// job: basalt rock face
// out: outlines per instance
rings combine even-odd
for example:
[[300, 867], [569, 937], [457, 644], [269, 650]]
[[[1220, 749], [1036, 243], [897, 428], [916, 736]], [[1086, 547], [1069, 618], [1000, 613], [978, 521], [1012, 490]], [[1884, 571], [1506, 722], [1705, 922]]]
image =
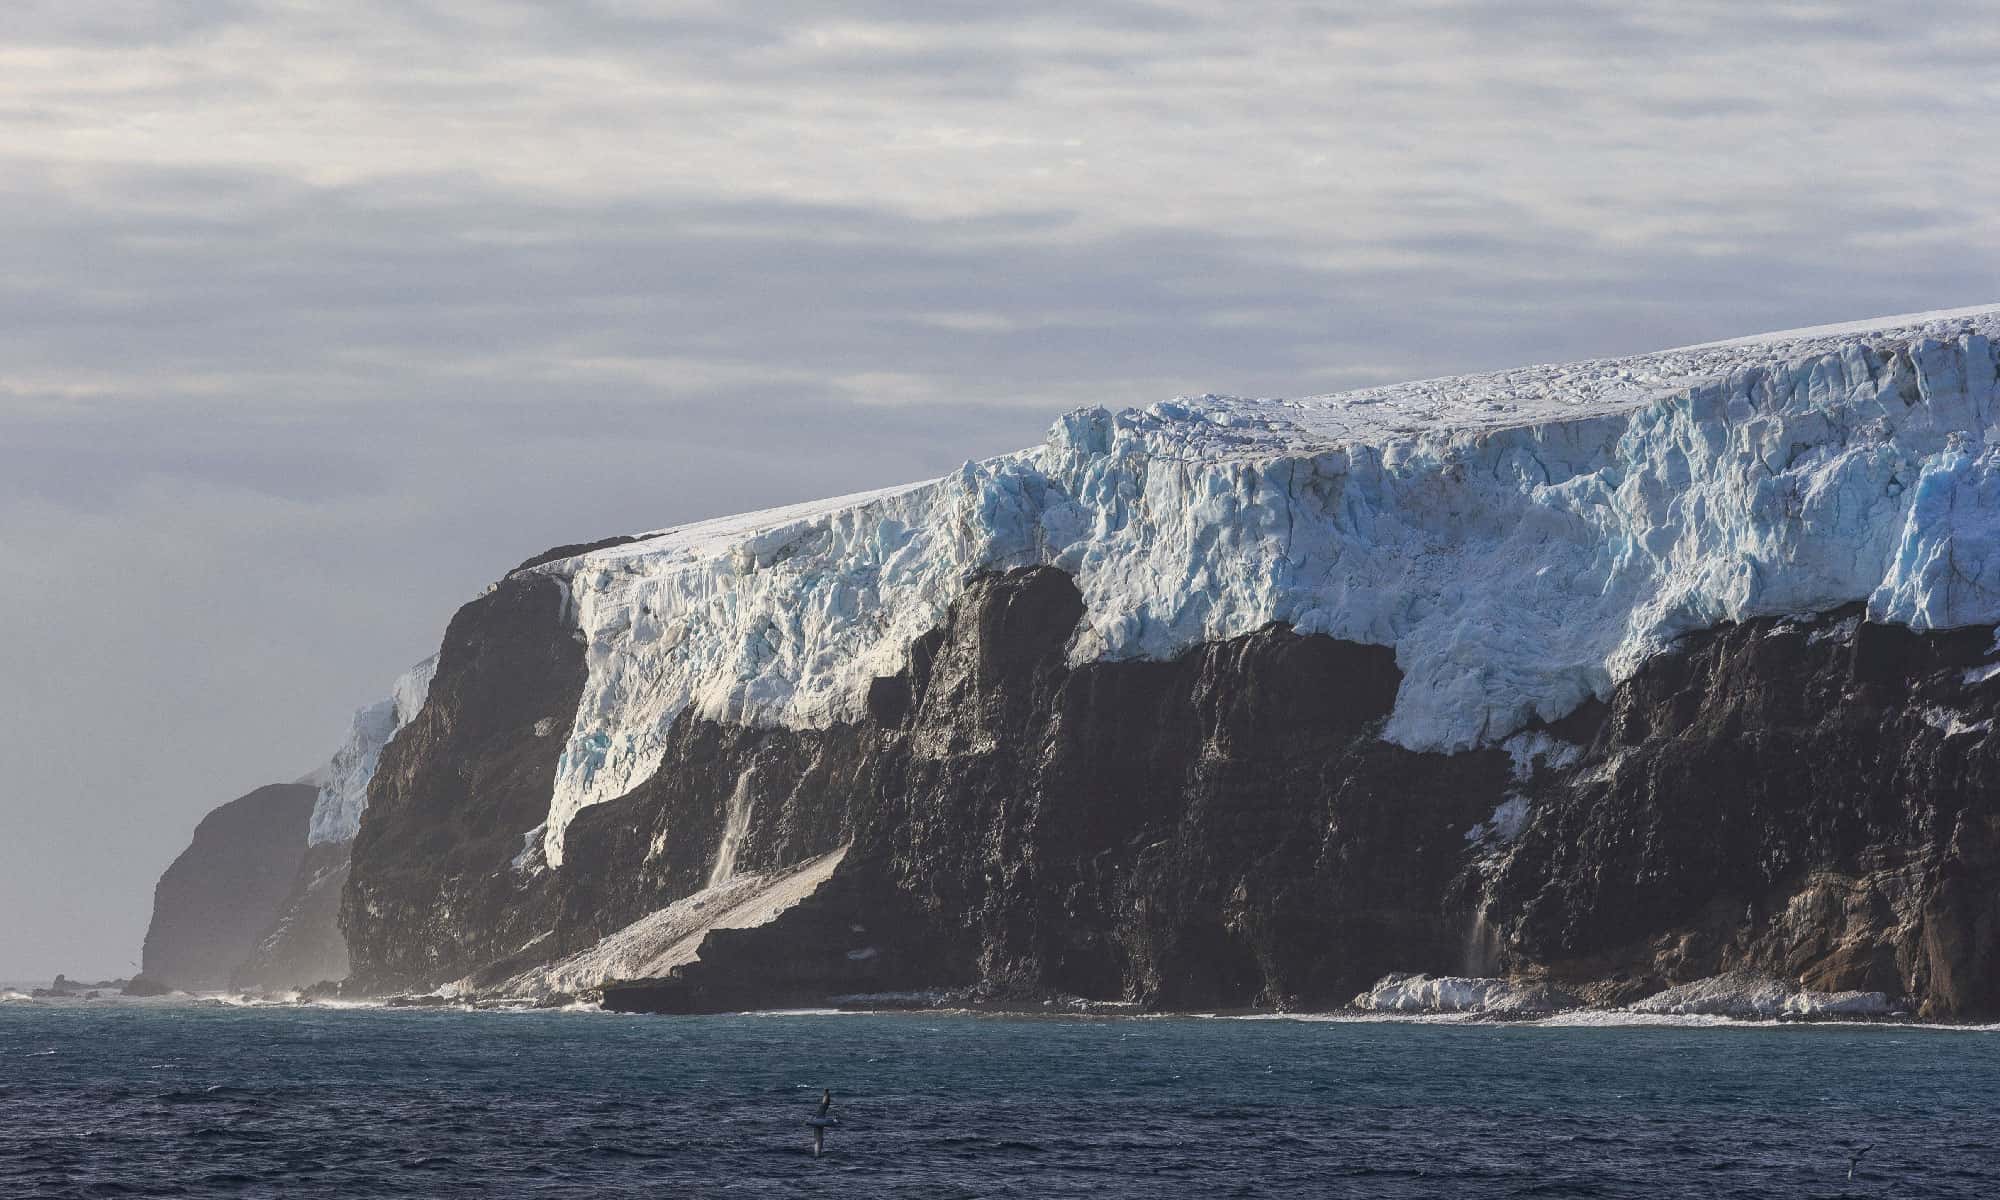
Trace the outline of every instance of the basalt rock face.
[[1063, 650], [1083, 612], [1079, 595], [1063, 572], [1037, 568], [976, 581], [938, 634], [918, 644], [905, 674], [874, 689], [874, 718], [899, 731], [879, 785], [856, 817], [855, 871], [878, 870], [927, 917], [947, 959], [993, 994], [1021, 997], [1060, 993], [1170, 1007], [1338, 1003], [1388, 961], [1445, 954], [1458, 937], [1434, 900], [1462, 858], [1462, 829], [1487, 811], [1505, 776], [1505, 756], [1490, 752], [1449, 757], [1406, 752], [1376, 738], [1400, 680], [1389, 651], [1277, 627], [1202, 647], [1173, 661], [1066, 665]]
[[349, 972], [349, 955], [338, 925], [340, 899], [349, 871], [350, 842], [307, 845], [290, 889], [269, 927], [261, 933], [247, 958], [230, 973], [231, 988], [303, 988], [323, 981], [343, 979]]
[[635, 791], [578, 814], [560, 870], [516, 858], [537, 821], [554, 751], [531, 727], [575, 700], [579, 667], [549, 604], [518, 580], [460, 615], [426, 713], [386, 753], [357, 849], [347, 908], [358, 978], [407, 986], [481, 972], [487, 979], [573, 951], [730, 873], [776, 869], [848, 846], [830, 881], [808, 902], [757, 928], [718, 929], [672, 978], [607, 989], [611, 1006], [677, 1012], [819, 1002], [838, 992], [965, 987], [997, 1000], [1069, 995], [1171, 1009], [1338, 1006], [1394, 970], [1539, 978], [1592, 999], [1626, 999], [1725, 971], [1761, 971], [1821, 992], [1880, 991], [1939, 1019], [1990, 1016], [2000, 1005], [2000, 763], [1986, 745], [2000, 701], [1990, 630], [1923, 634], [1864, 622], [1857, 607], [1809, 619], [1766, 619], [1692, 635], [1599, 701], [1488, 749], [1450, 754], [1409, 752], [1379, 736], [1402, 679], [1390, 650], [1272, 626], [1164, 661], [1066, 661], [1083, 602], [1062, 570], [1032, 568], [974, 578], [940, 627], [913, 643], [902, 672], [875, 681], [863, 720], [808, 731], [677, 717], [661, 769]]
[[1987, 1017], [2000, 1010], [2000, 740], [1991, 736], [2000, 701], [1992, 632], [1988, 628], [1928, 634], [1864, 622], [1857, 607], [1809, 621], [1763, 620], [1690, 636], [1676, 652], [1653, 659], [1598, 712], [1580, 759], [1534, 778], [1533, 816], [1518, 842], [1472, 872], [1504, 963], [1579, 978], [1623, 975], [1636, 992], [1728, 971], [1758, 969], [1820, 991], [1881, 991], [1939, 1019]]
[[852, 840], [855, 803], [876, 789], [883, 751], [894, 746], [873, 726], [839, 725], [823, 731], [729, 725], [683, 715], [674, 722], [666, 764], [642, 786], [618, 800], [585, 810], [571, 826], [566, 864], [547, 884], [558, 899], [558, 939], [551, 949], [575, 950], [727, 874], [785, 867], [821, 855]]
[[305, 848], [305, 834], [317, 789], [300, 783], [265, 786], [213, 810], [196, 826], [190, 846], [167, 868], [157, 885], [152, 916], [142, 954], [142, 976], [165, 986], [189, 991], [221, 989], [250, 954], [288, 895]]
[[548, 927], [547, 894], [513, 866], [528, 833], [543, 820], [561, 741], [549, 735], [572, 720], [584, 677], [583, 651], [565, 617], [563, 590], [550, 579], [511, 576], [454, 615], [440, 649], [436, 674], [421, 712], [385, 747], [372, 780], [341, 903], [340, 923], [352, 961], [351, 984], [361, 991], [386, 990], [455, 978], [514, 952]]
[[[737, 870], [771, 869], [851, 844], [834, 880], [809, 904], [760, 929], [717, 931], [685, 978], [659, 990], [657, 1007], [676, 1009], [801, 1001], [813, 990], [970, 985], [997, 999], [1067, 994], [1169, 1007], [1340, 1003], [1392, 964], [1457, 957], [1461, 923], [1438, 901], [1464, 860], [1464, 830], [1493, 808], [1507, 775], [1507, 757], [1496, 750], [1455, 756], [1411, 754], [1376, 737], [1399, 682], [1390, 651], [1275, 628], [1204, 647], [1175, 661], [1066, 665], [1064, 649], [1083, 611], [1074, 583], [1060, 570], [1037, 568], [975, 579], [941, 628], [914, 644], [905, 671], [875, 683], [866, 720], [814, 731], [728, 726], [682, 715], [663, 766], [644, 787], [577, 817], [562, 870], [537, 874], [519, 908], [537, 912], [553, 896], [554, 934], [528, 956], [567, 952], [705, 885], [726, 853]], [[372, 794], [366, 831], [376, 833], [380, 799]]]

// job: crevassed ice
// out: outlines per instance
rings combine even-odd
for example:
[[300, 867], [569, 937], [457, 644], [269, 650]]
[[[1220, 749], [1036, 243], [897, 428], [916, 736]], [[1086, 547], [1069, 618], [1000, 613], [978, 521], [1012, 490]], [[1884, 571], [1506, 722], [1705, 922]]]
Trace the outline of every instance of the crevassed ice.
[[1869, 601], [1873, 619], [1932, 628], [2000, 620], [2000, 458], [1990, 451], [2000, 307], [1893, 318], [1614, 359], [1427, 381], [1295, 401], [1201, 397], [1119, 412], [1085, 408], [1059, 419], [1044, 446], [966, 466], [939, 480], [672, 529], [533, 570], [567, 580], [587, 653], [588, 680], [556, 774], [544, 849], [560, 866], [563, 831], [579, 808], [619, 796], [657, 769], [668, 724], [685, 708], [714, 719], [813, 727], [857, 717], [870, 677], [896, 671], [909, 641], [934, 625], [974, 572], [1049, 562], [1074, 574], [1088, 610], [1070, 649], [1072, 660], [1163, 658], [1279, 620], [1305, 631], [1394, 647], [1405, 678], [1384, 736], [1414, 750], [1455, 750], [1502, 740], [1535, 716], [1554, 720], [1687, 632], [1727, 621]]
[[357, 836], [361, 816], [367, 805], [367, 789], [378, 764], [380, 753], [398, 730], [409, 723], [422, 708], [436, 669], [435, 655], [400, 675], [392, 685], [390, 697], [356, 711], [349, 736], [320, 773], [323, 777], [309, 823], [308, 846], [347, 841]]

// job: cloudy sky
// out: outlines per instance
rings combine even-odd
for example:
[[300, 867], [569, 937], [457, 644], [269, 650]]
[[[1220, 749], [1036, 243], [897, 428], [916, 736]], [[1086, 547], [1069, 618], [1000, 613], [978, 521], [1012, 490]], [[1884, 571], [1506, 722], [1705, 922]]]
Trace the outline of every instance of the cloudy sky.
[[1207, 391], [1291, 396], [1409, 377], [1623, 351], [2000, 297], [2000, 162], [1990, 136], [2000, 104], [2000, 23], [1986, 6], [1777, 3], [1046, 3], [561, 0], [9, 0], [0, 19], [0, 725], [0, 978], [127, 972], [138, 953], [154, 881], [206, 809], [257, 785], [310, 771], [399, 670], [432, 651], [450, 611], [519, 559], [550, 545], [913, 478], [1034, 441], [1058, 411]]

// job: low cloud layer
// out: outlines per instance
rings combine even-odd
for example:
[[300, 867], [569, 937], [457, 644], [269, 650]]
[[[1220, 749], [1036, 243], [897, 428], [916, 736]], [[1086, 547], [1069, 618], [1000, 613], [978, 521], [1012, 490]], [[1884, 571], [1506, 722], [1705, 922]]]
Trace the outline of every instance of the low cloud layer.
[[2, 789], [0, 976], [121, 971], [136, 954], [154, 878], [214, 803], [311, 769], [400, 668], [430, 652], [450, 610], [511, 564], [548, 545], [914, 478], [1033, 441], [1060, 410], [1206, 391], [1296, 395], [1450, 371], [1654, 348], [1765, 329], [1994, 299], [2000, 170], [1985, 144], [2000, 97], [2000, 25], [1904, 19], [1867, 4], [1682, 4], [1644, 14], [1619, 4], [1101, 4], [501, 3], [31, 2], [12, 6], [0, 46], [0, 605], [11, 631], [0, 643]]

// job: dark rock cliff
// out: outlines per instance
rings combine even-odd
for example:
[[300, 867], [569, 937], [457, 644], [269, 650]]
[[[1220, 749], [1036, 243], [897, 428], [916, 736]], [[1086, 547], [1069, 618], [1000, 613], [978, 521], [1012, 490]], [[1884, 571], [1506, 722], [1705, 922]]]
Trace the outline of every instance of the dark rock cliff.
[[164, 872], [156, 887], [153, 911], [142, 954], [142, 976], [152, 981], [182, 990], [210, 990], [228, 986], [233, 972], [249, 955], [287, 897], [299, 867], [317, 789], [305, 784], [276, 784], [263, 787], [213, 810], [197, 825], [190, 844]]
[[577, 950], [708, 883], [736, 810], [735, 869], [775, 869], [848, 845], [834, 878], [811, 901], [756, 929], [716, 930], [675, 978], [608, 992], [615, 1006], [684, 1011], [806, 1001], [843, 991], [951, 985], [1013, 1000], [1064, 994], [1170, 1008], [1338, 1006], [1386, 971], [1510, 971], [1595, 987], [1610, 999], [1737, 967], [1777, 971], [1818, 988], [1883, 989], [1943, 1018], [1991, 1015], [2000, 1005], [2000, 829], [1986, 722], [2000, 705], [2000, 681], [1965, 681], [1989, 656], [1990, 633], [1917, 635], [1834, 613], [1813, 621], [1761, 621], [1692, 637], [1618, 689], [1516, 747], [1450, 755], [1409, 753], [1378, 738], [1401, 681], [1391, 651], [1272, 627], [1161, 662], [1066, 663], [1064, 648], [1083, 610], [1067, 575], [1043, 567], [977, 578], [896, 676], [875, 681], [864, 721], [815, 731], [729, 726], [681, 715], [655, 777], [572, 823], [562, 870], [511, 865], [544, 815], [559, 739], [535, 736], [543, 717], [568, 727], [583, 669], [547, 581], [514, 578], [455, 618], [429, 708], [384, 754], [343, 907], [358, 980], [373, 988], [429, 985], [485, 968], [484, 979]]
[[514, 574], [459, 610], [447, 628], [425, 706], [385, 747], [372, 780], [341, 903], [340, 921], [352, 961], [351, 984], [364, 992], [453, 979], [514, 952], [549, 927], [548, 894], [512, 867], [526, 837], [545, 817], [556, 765], [584, 680], [583, 650], [564, 615], [564, 589], [552, 579]]
[[338, 925], [339, 903], [349, 870], [350, 841], [305, 847], [294, 881], [269, 927], [261, 933], [248, 957], [231, 974], [230, 987], [241, 989], [272, 989], [299, 988], [346, 977], [350, 968], [346, 944]]
[[957, 971], [999, 995], [1021, 997], [1057, 992], [1170, 1007], [1337, 1003], [1394, 956], [1435, 954], [1458, 937], [1435, 910], [1435, 884], [1458, 868], [1463, 834], [1504, 775], [1503, 755], [1414, 756], [1375, 737], [1399, 682], [1391, 651], [1273, 629], [1200, 648], [1174, 661], [1065, 665], [1063, 650], [1083, 608], [1067, 575], [1041, 568], [977, 581], [901, 677], [875, 689], [877, 719], [898, 729], [896, 751], [881, 764], [881, 785], [860, 804], [852, 870], [881, 872], [926, 915]]
[[1914, 1000], [1924, 1016], [1946, 1019], [1993, 1015], [2000, 1006], [2000, 739], [1990, 736], [2000, 705], [2000, 673], [1980, 670], [1994, 658], [1991, 630], [1926, 634], [1862, 622], [1858, 606], [1811, 621], [1761, 620], [1688, 637], [1677, 652], [1653, 659], [1598, 712], [1581, 761], [1535, 780], [1533, 822], [1492, 872], [1487, 915], [1504, 966], [1542, 967], [1578, 978], [1625, 974], [1633, 992], [1731, 969], [1762, 970], [1793, 978], [1816, 990], [1874, 990]]

